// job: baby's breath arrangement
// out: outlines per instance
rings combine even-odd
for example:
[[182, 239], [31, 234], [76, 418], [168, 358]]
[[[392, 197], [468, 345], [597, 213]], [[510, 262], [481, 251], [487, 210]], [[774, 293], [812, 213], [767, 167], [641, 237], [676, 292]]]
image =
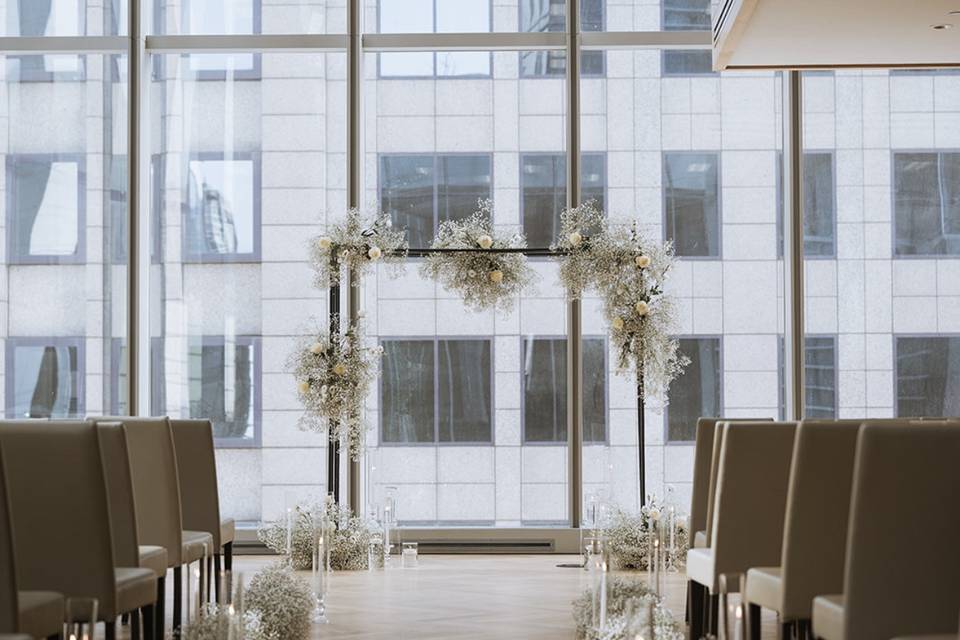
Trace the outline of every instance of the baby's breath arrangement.
[[476, 310], [496, 308], [508, 311], [512, 306], [516, 296], [534, 281], [535, 275], [523, 253], [499, 253], [497, 249], [521, 249], [526, 247], [526, 240], [521, 234], [507, 235], [494, 229], [492, 204], [490, 200], [480, 200], [478, 212], [463, 220], [449, 220], [442, 223], [432, 244], [433, 249], [457, 250], [441, 253], [434, 253], [427, 257], [422, 267], [422, 273], [441, 283], [446, 289], [460, 293], [466, 305]]
[[285, 640], [305, 640], [309, 635], [316, 599], [308, 582], [296, 574], [292, 568], [281, 563], [277, 563], [262, 570], [253, 576], [245, 595], [245, 605], [249, 611], [259, 611], [263, 630], [270, 637]]
[[[330, 524], [327, 541], [330, 545], [330, 564], [332, 570], [362, 570], [368, 568], [368, 556], [372, 525], [370, 521], [353, 515], [348, 506], [337, 504], [328, 498], [322, 505], [297, 505], [293, 518], [294, 523], [291, 538], [292, 553], [291, 564], [295, 570], [311, 570], [311, 554], [315, 532], [325, 516]], [[285, 521], [266, 525], [258, 531], [258, 539], [274, 552], [287, 555], [287, 530]], [[379, 553], [375, 553], [375, 557], [382, 558], [382, 546]]]
[[334, 442], [340, 441], [353, 459], [358, 459], [363, 445], [367, 425], [363, 418], [363, 403], [372, 383], [376, 380], [382, 348], [362, 346], [361, 328], [358, 322], [343, 334], [313, 336], [300, 341], [289, 362], [296, 381], [298, 395], [306, 410], [299, 423], [302, 429], [320, 432], [329, 429], [329, 439]]
[[339, 282], [342, 266], [361, 274], [377, 263], [384, 262], [399, 267], [403, 262], [408, 247], [404, 231], [393, 230], [391, 218], [387, 214], [366, 215], [356, 208], [347, 210], [345, 221], [335, 225], [326, 233], [311, 240], [311, 260], [315, 273], [315, 285], [321, 289]]
[[618, 368], [622, 370], [635, 369], [640, 377], [640, 393], [660, 397], [664, 403], [670, 382], [681, 373], [688, 361], [678, 352], [678, 342], [672, 335], [676, 329], [676, 307], [674, 299], [665, 292], [665, 280], [674, 263], [673, 247], [668, 243], [654, 242], [639, 232], [636, 226], [613, 225], [591, 202], [563, 212], [561, 216], [561, 236], [551, 249], [563, 253], [560, 268], [560, 278], [572, 298], [580, 297], [588, 289], [595, 289], [603, 301], [604, 314], [609, 325]]
[[636, 513], [619, 510], [613, 514], [609, 528], [604, 530], [612, 562], [615, 568], [622, 570], [647, 570], [649, 562], [650, 538], [654, 531], [653, 522], [664, 528], [662, 532], [662, 541], [664, 553], [664, 560], [679, 568], [684, 567], [689, 537], [685, 518], [674, 518], [674, 537], [673, 558], [666, 558], [672, 552], [668, 545], [670, 537], [668, 519], [662, 506], [655, 499]]
[[675, 621], [670, 611], [663, 606], [661, 601], [649, 590], [642, 579], [608, 575], [607, 580], [607, 615], [605, 627], [601, 630], [594, 619], [594, 593], [588, 589], [573, 602], [573, 615], [576, 625], [576, 637], [580, 640], [632, 640], [639, 634], [649, 638], [649, 613], [652, 606], [653, 616], [653, 640], [681, 640], [684, 636], [681, 626]]
[[[278, 636], [267, 633], [262, 624], [262, 616], [259, 611], [249, 610], [241, 614], [239, 612], [232, 615], [227, 607], [222, 607], [214, 603], [204, 605], [202, 615], [196, 617], [183, 628], [181, 636], [184, 640], [228, 640], [233, 637], [242, 637], [247, 640], [281, 640]], [[242, 636], [238, 632], [238, 626], [242, 626]]]

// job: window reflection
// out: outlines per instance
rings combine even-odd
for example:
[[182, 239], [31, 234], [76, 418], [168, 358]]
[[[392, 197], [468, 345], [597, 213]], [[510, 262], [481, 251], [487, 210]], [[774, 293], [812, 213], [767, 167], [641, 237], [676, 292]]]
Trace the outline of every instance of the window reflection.
[[12, 338], [7, 338], [7, 375], [11, 377], [7, 387], [6, 416], [10, 419], [37, 418], [78, 418], [84, 416], [83, 389], [84, 376], [83, 363], [83, 346], [81, 338]]
[[686, 337], [679, 339], [679, 351], [690, 360], [689, 366], [673, 381], [669, 390], [669, 404], [667, 408], [667, 440], [674, 442], [686, 442], [695, 440], [697, 419], [702, 416], [718, 416], [722, 414], [721, 380], [723, 373], [721, 365], [721, 337]]
[[[562, 154], [524, 154], [521, 159], [520, 175], [522, 196], [521, 203], [524, 232], [530, 247], [547, 247], [557, 240], [560, 230], [560, 215], [566, 207], [566, 156]], [[599, 209], [605, 210], [606, 165], [605, 154], [582, 154], [581, 159], [581, 202], [593, 201]]]
[[954, 152], [898, 153], [893, 153], [895, 245], [897, 255], [960, 255], [960, 153]]
[[666, 239], [672, 241], [677, 256], [690, 257], [720, 257], [719, 153], [666, 152], [663, 161], [664, 200]]
[[926, 416], [960, 416], [960, 337], [954, 336], [895, 337], [896, 355], [896, 375], [897, 415], [903, 417]]
[[255, 259], [259, 246], [259, 171], [257, 155], [246, 154], [247, 159], [223, 159], [223, 154], [198, 154], [189, 164], [187, 178], [187, 199], [185, 205], [185, 241], [186, 253], [191, 258], [205, 260], [238, 259]]
[[10, 234], [11, 262], [38, 262], [79, 261], [83, 259], [83, 240], [81, 232], [85, 224], [85, 161], [82, 155], [7, 155], [7, 211]]

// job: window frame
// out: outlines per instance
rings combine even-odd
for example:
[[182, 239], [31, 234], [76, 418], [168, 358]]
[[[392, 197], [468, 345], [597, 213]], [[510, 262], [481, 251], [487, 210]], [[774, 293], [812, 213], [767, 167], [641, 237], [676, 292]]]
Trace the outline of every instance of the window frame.
[[[229, 74], [227, 70], [191, 70], [192, 78], [198, 81], [256, 81], [262, 79], [262, 56], [257, 52], [251, 52], [253, 63], [252, 69], [239, 70]], [[244, 35], [262, 35], [262, 0], [250, 0], [253, 14], [252, 34]], [[182, 30], [187, 35], [198, 35], [191, 33], [189, 19], [191, 2], [201, 2], [205, 0], [181, 0], [180, 15], [181, 21], [184, 26]], [[165, 30], [159, 28], [165, 23], [165, 14], [168, 8], [157, 2], [155, 19], [159, 21], [154, 30], [162, 34]], [[191, 55], [204, 55], [200, 52], [195, 54], [185, 53], [180, 56], [189, 70], [189, 59]], [[162, 55], [157, 58], [161, 65], [154, 70], [162, 76], [163, 62], [167, 56]]]
[[[668, 237], [668, 218], [666, 173], [665, 169], [667, 157], [671, 155], [713, 155], [716, 161], [717, 187], [716, 199], [717, 203], [717, 255], [706, 255], [696, 256], [676, 254], [676, 259], [694, 261], [724, 261], [723, 241], [724, 243], [723, 189], [722, 176], [723, 178], [722, 150], [711, 151], [689, 150], [660, 150], [661, 187], [661, 238], [663, 242], [671, 241]], [[674, 242], [674, 251], [676, 247]]]
[[[803, 260], [838, 260], [838, 223], [837, 166], [836, 149], [805, 149], [801, 152], [805, 160], [808, 154], [815, 155], [826, 155], [830, 157], [831, 168], [833, 217], [832, 218], [832, 252], [828, 254], [809, 254], [804, 249]], [[782, 148], [775, 150], [776, 204], [776, 256], [778, 261], [784, 259], [784, 224], [783, 179], [782, 162], [783, 152]], [[805, 246], [807, 239], [805, 234], [803, 241]], [[805, 215], [805, 211], [800, 214]]]
[[86, 336], [6, 336], [5, 341], [5, 376], [4, 389], [5, 393], [4, 414], [9, 419], [33, 419], [12, 415], [16, 408], [15, 400], [16, 390], [16, 364], [15, 352], [18, 347], [43, 347], [66, 348], [76, 347], [77, 351], [77, 377], [76, 382], [77, 404], [77, 415], [73, 417], [53, 417], [49, 419], [83, 419], [86, 414], [87, 373], [86, 368]]
[[[420, 157], [433, 157], [433, 186], [432, 190], [433, 208], [433, 227], [432, 236], [435, 237], [439, 228], [440, 220], [440, 212], [439, 193], [440, 185], [438, 168], [440, 158], [455, 157], [473, 157], [478, 158], [482, 157], [488, 160], [490, 177], [488, 198], [493, 198], [495, 190], [495, 175], [494, 152], [433, 152], [398, 152], [376, 153], [377, 163], [377, 180], [376, 187], [377, 201], [382, 208], [384, 198], [383, 197], [384, 181], [383, 158]], [[421, 249], [429, 247], [410, 246], [410, 249]], [[386, 215], [390, 215], [390, 211], [385, 211]]]
[[[719, 385], [718, 393], [719, 397], [719, 409], [718, 416], [723, 416], [725, 409], [725, 373], [724, 334], [678, 334], [671, 336], [677, 340], [694, 339], [698, 340], [711, 339], [717, 340], [719, 369], [718, 373]], [[678, 446], [691, 447], [696, 445], [695, 440], [676, 440], [670, 438], [670, 426], [669, 413], [672, 403], [668, 402], [663, 409], [663, 447]]]
[[[804, 342], [804, 371], [806, 375], [807, 339], [830, 339], [833, 344], [833, 354], [834, 418], [808, 418], [807, 411], [806, 394], [809, 390], [805, 374], [804, 389], [804, 400], [803, 415], [805, 419], [838, 419], [840, 415], [840, 398], [839, 377], [840, 373], [839, 360], [839, 333], [806, 333], [803, 338]], [[785, 371], [786, 367], [785, 356], [786, 342], [785, 337], [781, 332], [777, 337], [778, 410], [778, 420], [785, 421], [786, 389]]]
[[[81, 53], [70, 53], [60, 54], [40, 53], [38, 54], [6, 54], [7, 83], [13, 82], [26, 83], [73, 83], [87, 82], [87, 54]], [[29, 70], [24, 74], [22, 64], [24, 59], [34, 57], [44, 58], [49, 55], [74, 56], [78, 59], [79, 70], [75, 72], [65, 72]], [[82, 0], [74, 0], [77, 6], [78, 24], [77, 32], [74, 37], [91, 37], [86, 33], [88, 22], [86, 14], [86, 2]], [[10, 61], [20, 60], [21, 66], [17, 74], [9, 74]], [[108, 0], [108, 6], [103, 7], [105, 23], [111, 18], [107, 14], [112, 13], [112, 6]], [[31, 0], [7, 0], [7, 2], [15, 4], [18, 8], [22, 2], [27, 2]], [[19, 33], [18, 28], [18, 34], [10, 37], [52, 37], [50, 36], [25, 36]]]
[[[700, 72], [675, 73], [667, 71], [667, 60], [668, 54], [672, 52], [679, 53], [695, 53], [699, 52], [708, 53], [710, 51], [694, 49], [662, 49], [660, 52], [660, 78], [701, 78], [720, 77], [720, 73], [711, 69], [710, 71]], [[666, 18], [667, 4], [670, 0], [661, 0], [660, 5], [660, 27], [663, 32], [681, 30], [674, 28], [668, 28], [666, 24]], [[711, 17], [708, 13], [708, 20], [712, 21]], [[688, 30], [700, 30], [698, 29], [693, 29], [688, 27]], [[709, 29], [703, 29], [703, 31], [709, 31]], [[710, 7], [708, 1], [708, 12]]]
[[900, 260], [947, 260], [960, 258], [960, 250], [956, 253], [941, 253], [937, 254], [921, 253], [904, 254], [898, 252], [897, 241], [897, 188], [896, 159], [897, 155], [922, 154], [932, 155], [936, 157], [939, 164], [941, 154], [960, 154], [960, 147], [928, 148], [916, 148], [912, 147], [898, 148], [890, 147], [890, 190], [891, 234], [891, 253], [893, 261]]
[[[383, 440], [384, 418], [383, 405], [384, 375], [378, 375], [376, 391], [378, 403], [377, 418], [377, 447], [387, 448], [408, 447], [497, 447], [496, 390], [496, 335], [471, 335], [437, 334], [434, 335], [401, 335], [377, 336], [378, 346], [383, 347], [385, 342], [432, 342], [433, 350], [433, 387], [434, 395], [433, 408], [433, 440], [428, 442], [392, 442]], [[440, 371], [439, 348], [441, 341], [485, 341], [489, 345], [490, 363], [490, 441], [443, 441], [439, 440], [440, 418], [439, 412], [440, 396]]]
[[[262, 262], [262, 151], [235, 151], [229, 154], [217, 151], [193, 151], [182, 154], [186, 159], [182, 168], [184, 181], [180, 186], [182, 198], [180, 203], [181, 243], [181, 263], [186, 264], [223, 264], [256, 263]], [[191, 214], [189, 199], [189, 164], [195, 161], [203, 162], [216, 161], [252, 162], [253, 182], [251, 186], [253, 193], [252, 203], [253, 251], [246, 253], [221, 254], [208, 252], [195, 253], [189, 250], [189, 236], [190, 228], [187, 217]]]
[[[524, 346], [525, 340], [569, 340], [569, 336], [565, 334], [522, 334], [518, 335], [520, 354], [519, 388], [520, 392], [520, 446], [567, 446], [567, 439], [561, 440], [531, 440], [527, 438], [526, 417], [526, 387], [524, 381], [525, 350]], [[603, 348], [604, 402], [603, 418], [604, 422], [604, 438], [600, 440], [589, 440], [583, 439], [582, 445], [610, 447], [610, 369], [609, 336], [596, 334], [581, 334], [581, 345], [588, 340], [600, 340]]]
[[[7, 265], [76, 265], [87, 264], [87, 168], [86, 164], [87, 154], [80, 152], [66, 152], [64, 153], [10, 153], [6, 155], [5, 169], [6, 173], [6, 194], [5, 198], [7, 235]], [[35, 255], [21, 255], [17, 249], [16, 240], [20, 227], [15, 205], [18, 193], [17, 182], [14, 178], [13, 172], [17, 162], [22, 160], [44, 161], [50, 164], [57, 162], [71, 162], [77, 165], [78, 178], [77, 185], [78, 198], [77, 207], [77, 248], [75, 254], [68, 256], [61, 256], [45, 254]]]
[[[566, 52], [548, 50], [544, 51], [517, 51], [518, 66], [517, 77], [518, 81], [528, 80], [547, 79], [563, 80], [566, 75]], [[552, 75], [548, 73], [524, 73], [523, 56], [531, 53], [538, 54], [544, 54], [548, 57], [562, 52], [564, 56], [564, 73]], [[590, 52], [585, 50], [581, 52], [580, 79], [602, 79], [607, 77], [607, 67], [606, 50], [598, 50], [601, 65], [601, 71], [597, 73], [582, 73], [582, 66], [583, 54]], [[581, 24], [583, 3], [592, 1], [599, 3], [601, 14], [601, 29], [590, 32], [597, 33], [606, 32], [608, 11], [607, 12], [606, 0], [581, 0]], [[536, 31], [522, 30], [523, 24], [523, 2], [517, 2], [517, 24], [519, 33], [563, 33], [563, 31]], [[560, 0], [564, 5], [564, 22], [567, 23], [567, 0]]]

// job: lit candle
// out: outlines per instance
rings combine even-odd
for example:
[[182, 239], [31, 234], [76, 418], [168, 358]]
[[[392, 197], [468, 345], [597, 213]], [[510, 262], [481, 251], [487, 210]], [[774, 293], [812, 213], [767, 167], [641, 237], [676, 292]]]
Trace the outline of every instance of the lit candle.
[[671, 568], [675, 569], [676, 551], [675, 537], [676, 519], [675, 507], [671, 505], [669, 513], [669, 555]]
[[660, 596], [661, 591], [660, 568], [661, 563], [660, 552], [660, 542], [659, 538], [654, 538], [654, 554], [655, 592], [657, 596]]
[[601, 565], [600, 601], [599, 628], [601, 631], [605, 629], [606, 624], [607, 606], [607, 564], [604, 560]]

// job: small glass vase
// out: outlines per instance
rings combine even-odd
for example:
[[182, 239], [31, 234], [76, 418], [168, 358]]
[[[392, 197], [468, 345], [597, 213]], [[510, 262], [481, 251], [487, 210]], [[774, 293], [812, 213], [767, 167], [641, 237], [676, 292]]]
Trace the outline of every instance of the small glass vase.
[[368, 570], [373, 571], [384, 568], [383, 563], [383, 547], [384, 541], [382, 535], [378, 532], [373, 532], [370, 536], [368, 544]]
[[325, 624], [329, 623], [326, 611], [326, 600], [328, 591], [329, 569], [330, 528], [325, 517], [314, 522], [311, 550], [311, 576], [315, 602], [313, 624]]
[[403, 568], [416, 568], [418, 565], [418, 542], [404, 542], [402, 545], [402, 554], [401, 559]]

